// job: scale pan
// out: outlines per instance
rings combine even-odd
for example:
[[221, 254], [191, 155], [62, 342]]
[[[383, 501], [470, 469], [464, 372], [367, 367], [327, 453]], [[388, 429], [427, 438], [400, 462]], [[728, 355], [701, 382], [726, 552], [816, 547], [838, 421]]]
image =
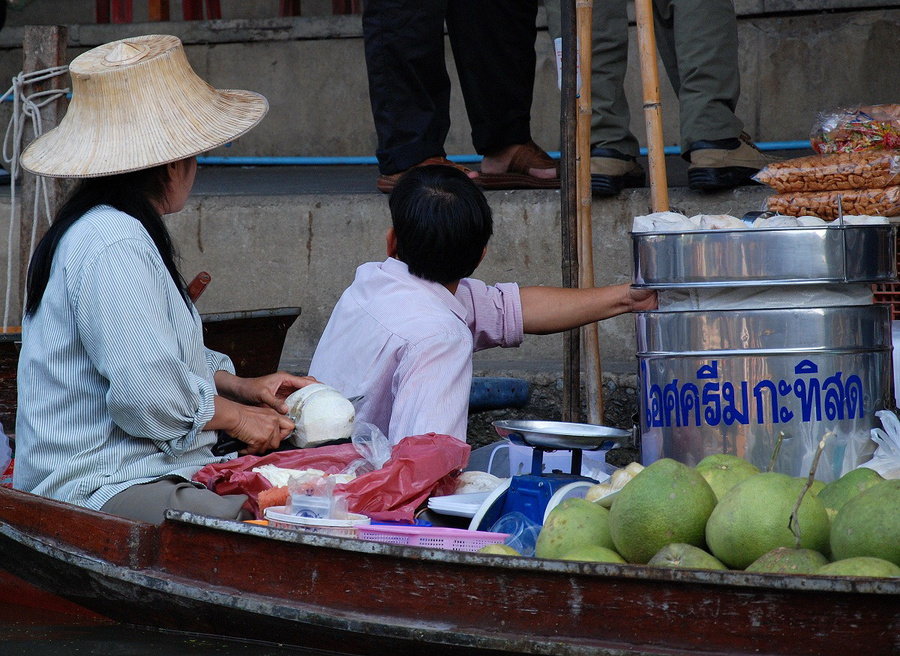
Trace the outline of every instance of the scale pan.
[[547, 449], [568, 449], [595, 450], [601, 448], [606, 442], [623, 440], [632, 436], [630, 431], [604, 426], [578, 423], [534, 420], [500, 420], [492, 423], [498, 434], [516, 444]]

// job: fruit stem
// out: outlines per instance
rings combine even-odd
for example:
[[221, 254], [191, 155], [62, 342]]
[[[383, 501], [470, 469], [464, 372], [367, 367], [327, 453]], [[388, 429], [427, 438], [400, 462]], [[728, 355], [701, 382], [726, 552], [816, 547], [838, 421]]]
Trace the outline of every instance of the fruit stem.
[[804, 496], [814, 483], [815, 479], [815, 475], [821, 455], [828, 439], [836, 434], [834, 430], [828, 430], [818, 444], [806, 482], [802, 488], [794, 508], [790, 516], [789, 527], [795, 538], [795, 549], [801, 549], [801, 533], [799, 523], [799, 510]]
[[766, 471], [768, 472], [772, 472], [783, 442], [786, 436], [784, 432], [780, 431], [773, 451], [769, 465]]

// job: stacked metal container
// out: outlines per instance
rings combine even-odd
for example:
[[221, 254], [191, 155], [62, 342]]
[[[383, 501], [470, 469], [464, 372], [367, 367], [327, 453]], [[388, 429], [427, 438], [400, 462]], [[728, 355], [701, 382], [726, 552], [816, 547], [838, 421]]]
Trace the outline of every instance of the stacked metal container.
[[[795, 476], [808, 474], [819, 439], [831, 432], [815, 476], [828, 483], [869, 458], [874, 449], [869, 430], [880, 425], [875, 412], [893, 407], [890, 308], [884, 305], [862, 304], [809, 307], [799, 303], [794, 307], [639, 312], [636, 319], [638, 347], [643, 464], [668, 456], [692, 466], [711, 453], [732, 453], [766, 470], [780, 442], [774, 469]], [[834, 225], [829, 226], [735, 230], [707, 230], [632, 234], [636, 285], [664, 290], [720, 291], [743, 287], [767, 289], [800, 285], [813, 299], [818, 285], [824, 290], [896, 280], [895, 225]]]

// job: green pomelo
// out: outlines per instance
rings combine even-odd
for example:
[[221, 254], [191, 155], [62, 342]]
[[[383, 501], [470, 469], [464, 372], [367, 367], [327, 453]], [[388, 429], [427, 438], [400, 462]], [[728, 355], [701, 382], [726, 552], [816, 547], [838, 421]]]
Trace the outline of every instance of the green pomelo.
[[568, 552], [561, 556], [562, 560], [597, 562], [625, 564], [627, 562], [617, 553], [611, 549], [595, 545], [583, 545]]
[[[725, 494], [712, 513], [706, 527], [706, 539], [711, 553], [728, 566], [735, 569], [744, 569], [764, 554], [778, 547], [795, 547], [795, 537], [789, 526], [791, 515], [804, 484], [802, 481], [780, 473], [768, 472], [747, 478]], [[823, 553], [829, 552], [829, 520], [824, 506], [818, 498], [807, 491], [803, 498], [798, 515], [802, 547]]]
[[834, 518], [831, 529], [831, 548], [835, 559], [840, 560], [860, 556], [869, 556], [883, 559], [900, 566], [900, 479], [882, 480], [845, 503]]
[[756, 466], [741, 458], [730, 454], [714, 454], [703, 458], [694, 468], [705, 478], [716, 495], [717, 500], [721, 499], [728, 490], [738, 483], [752, 475], [759, 474], [760, 470]]
[[819, 575], [838, 576], [884, 577], [900, 577], [900, 566], [888, 561], [879, 558], [862, 556], [839, 560], [828, 564], [816, 570], [815, 574]]
[[783, 547], [779, 547], [761, 556], [747, 567], [745, 571], [749, 572], [764, 573], [799, 574], [811, 574], [828, 563], [828, 559], [822, 554], [816, 551], [808, 549], [799, 549]]
[[615, 548], [629, 563], [646, 563], [665, 545], [675, 543], [684, 543], [699, 547], [704, 546], [704, 526], [716, 503], [715, 494], [701, 474], [689, 467], [672, 459], [661, 459], [642, 470], [618, 493], [611, 506], [609, 518], [610, 531]]
[[833, 520], [837, 513], [847, 502], [884, 479], [878, 472], [865, 467], [861, 467], [850, 471], [828, 485], [817, 495], [829, 512], [829, 516]]
[[498, 543], [496, 544], [489, 544], [484, 546], [477, 550], [477, 553], [500, 555], [513, 555], [520, 556], [521, 554], [515, 549], [505, 544]]
[[535, 548], [535, 557], [560, 559], [564, 554], [583, 546], [593, 545], [613, 549], [614, 545], [610, 536], [609, 517], [609, 510], [597, 504], [576, 497], [565, 500], [550, 512], [538, 536]]
[[681, 543], [674, 543], [665, 546], [649, 560], [648, 565], [662, 567], [719, 570], [728, 570], [723, 563], [707, 552], [695, 546]]
[[[809, 493], [818, 496], [821, 491], [825, 488], [826, 484], [822, 481], [815, 479], [809, 489]], [[803, 479], [804, 485], [807, 479]]]

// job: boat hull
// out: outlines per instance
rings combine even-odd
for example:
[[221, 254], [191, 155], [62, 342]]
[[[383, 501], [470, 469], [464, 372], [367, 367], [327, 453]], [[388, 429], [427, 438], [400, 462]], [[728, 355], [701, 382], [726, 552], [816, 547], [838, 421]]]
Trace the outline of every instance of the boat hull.
[[0, 490], [0, 563], [16, 575], [95, 612], [126, 623], [274, 642], [349, 654], [372, 654], [425, 643], [432, 654], [791, 654], [854, 653], [864, 642], [867, 655], [900, 653], [900, 581], [749, 574], [540, 560], [415, 548], [314, 535], [172, 512], [161, 527], [101, 514], [9, 490]]

